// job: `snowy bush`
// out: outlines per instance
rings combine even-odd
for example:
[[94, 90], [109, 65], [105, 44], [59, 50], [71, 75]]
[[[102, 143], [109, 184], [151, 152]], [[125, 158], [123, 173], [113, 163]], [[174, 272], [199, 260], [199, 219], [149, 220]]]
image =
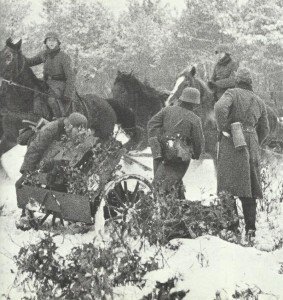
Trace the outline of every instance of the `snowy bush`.
[[147, 260], [142, 260], [138, 252], [131, 249], [125, 240], [111, 239], [109, 243], [97, 246], [95, 242], [81, 245], [81, 246], [72, 248], [71, 253], [65, 257], [60, 256], [57, 252], [57, 246], [50, 234], [46, 234], [44, 238], [37, 244], [32, 244], [26, 247], [22, 247], [15, 259], [18, 269], [17, 279], [18, 283], [23, 285], [23, 289], [25, 293], [32, 294], [32, 299], [55, 299], [59, 298], [70, 299], [102, 299], [113, 298], [113, 291], [114, 287], [131, 283], [142, 286], [143, 282], [142, 277], [148, 272], [158, 268], [158, 264], [154, 257]]
[[282, 218], [283, 190], [283, 184], [282, 177], [280, 177], [280, 167], [281, 161], [274, 158], [265, 158], [262, 164], [261, 174], [262, 178], [263, 199], [259, 200], [258, 204], [257, 213], [257, 229], [255, 243], [255, 247], [261, 250], [267, 251], [271, 251], [282, 247], [283, 239], [283, 229], [282, 224], [279, 223]]
[[[195, 238], [204, 234], [218, 235], [224, 229], [229, 229], [233, 230], [238, 221], [238, 218], [234, 210], [234, 204], [229, 195], [223, 193], [209, 206], [205, 206], [199, 201], [191, 201], [176, 198], [175, 192], [169, 195], [157, 194], [155, 198], [145, 197], [142, 200], [142, 206], [140, 215], [133, 220], [124, 225], [129, 228], [128, 234], [136, 238], [145, 238], [150, 244], [165, 245], [171, 240], [175, 238]], [[123, 224], [114, 229], [121, 234], [125, 231]]]

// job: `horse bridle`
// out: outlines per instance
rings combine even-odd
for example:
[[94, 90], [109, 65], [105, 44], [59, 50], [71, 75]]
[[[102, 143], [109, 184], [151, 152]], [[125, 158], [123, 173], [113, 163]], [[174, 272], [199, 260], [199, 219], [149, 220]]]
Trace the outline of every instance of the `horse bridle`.
[[[10, 82], [11, 81], [14, 81], [18, 79], [23, 72], [26, 66], [26, 60], [24, 56], [22, 56], [23, 60], [23, 61], [20, 71], [19, 68], [19, 55], [20, 55], [19, 51], [14, 50], [8, 47], [4, 50], [4, 55], [7, 55], [8, 52], [11, 57], [12, 55], [12, 59], [8, 62], [6, 60], [6, 68], [3, 73], [4, 75], [10, 65], [13, 61], [16, 56], [16, 64], [15, 71], [16, 69], [16, 74], [15, 78], [11, 78]], [[9, 53], [8, 51], [9, 48]]]
[[[7, 70], [9, 66], [13, 61], [13, 58], [7, 65], [5, 70], [4, 68], [3, 77], [0, 77], [0, 87], [3, 81], [4, 82], [5, 82], [10, 86], [16, 87], [24, 89], [41, 94], [47, 96], [49, 96], [49, 94], [42, 92], [39, 91], [35, 89], [20, 84], [14, 81], [18, 80], [24, 71], [27, 63], [26, 60], [27, 59], [23, 56], [22, 55], [23, 61], [20, 71], [19, 69], [18, 71], [19, 64], [18, 60], [19, 62], [18, 56], [19, 58], [20, 53], [10, 48], [10, 53], [11, 53], [13, 57], [17, 56], [16, 65], [16, 77], [9, 80], [4, 78], [4, 75]], [[5, 56], [5, 51], [8, 49], [4, 50], [4, 54]]]

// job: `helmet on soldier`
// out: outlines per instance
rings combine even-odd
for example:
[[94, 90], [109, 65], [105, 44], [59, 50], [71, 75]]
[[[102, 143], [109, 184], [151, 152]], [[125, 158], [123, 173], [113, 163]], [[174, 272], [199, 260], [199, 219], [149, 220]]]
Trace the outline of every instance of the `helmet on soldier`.
[[45, 36], [44, 40], [44, 44], [46, 44], [47, 40], [47, 39], [51, 38], [49, 39], [56, 39], [58, 42], [59, 45], [61, 43], [59, 37], [59, 35], [55, 32], [48, 32]]
[[236, 81], [237, 83], [242, 82], [249, 84], [252, 84], [252, 78], [250, 70], [247, 68], [242, 67], [244, 68], [238, 68], [237, 72], [236, 73]]
[[70, 115], [68, 118], [69, 123], [74, 127], [85, 127], [86, 129], [87, 125], [87, 118], [83, 115], [81, 113], [75, 112], [71, 114]]
[[184, 89], [181, 96], [180, 96], [179, 100], [183, 102], [195, 104], [200, 104], [200, 91], [195, 88], [188, 87]]
[[69, 116], [64, 119], [64, 126], [66, 134], [73, 139], [74, 139], [78, 136], [80, 127], [87, 128], [87, 118], [83, 115], [79, 113], [75, 112]]

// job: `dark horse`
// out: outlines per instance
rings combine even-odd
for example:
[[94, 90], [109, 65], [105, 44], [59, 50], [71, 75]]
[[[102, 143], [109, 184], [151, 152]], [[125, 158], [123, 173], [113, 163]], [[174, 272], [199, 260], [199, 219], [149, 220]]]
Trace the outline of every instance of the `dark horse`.
[[[2, 127], [3, 133], [0, 145], [0, 156], [15, 145], [19, 130], [22, 128], [22, 120], [26, 119], [33, 121], [37, 121], [39, 117], [33, 113], [33, 102], [34, 92], [29, 90], [19, 88], [15, 86], [7, 84], [7, 82], [2, 82], [1, 91], [1, 103]], [[9, 38], [6, 43], [6, 47], [0, 52], [0, 76], [9, 81], [11, 80], [18, 84], [24, 85], [33, 89], [38, 90], [38, 81], [31, 69], [27, 68], [25, 63], [25, 59], [21, 52], [21, 41], [14, 45]]]
[[[20, 129], [23, 128], [23, 120], [28, 120], [36, 122], [43, 116], [34, 114], [34, 101], [35, 93], [45, 93], [47, 92], [42, 83], [34, 74], [32, 70], [27, 66], [25, 58], [21, 51], [21, 41], [15, 44], [8, 38], [5, 48], [0, 53], [0, 77], [5, 79], [2, 86], [5, 103], [1, 107], [3, 133], [0, 145], [0, 156], [11, 148], [16, 145]], [[121, 124], [122, 129], [128, 134], [136, 138], [137, 134], [137, 129], [135, 121], [135, 116], [129, 108], [120, 106], [119, 103], [111, 99], [104, 99], [91, 94], [82, 96], [77, 95], [73, 102], [69, 113], [76, 111], [83, 113], [88, 119], [89, 127], [96, 131], [96, 135], [104, 139], [112, 135], [115, 123]], [[19, 86], [17, 86], [6, 82], [11, 81]], [[46, 96], [43, 95], [43, 101]]]
[[164, 92], [161, 92], [156, 90], [146, 83], [141, 82], [131, 73], [118, 72], [112, 90], [113, 95], [113, 99], [118, 102], [121, 107], [125, 108], [129, 108], [135, 115], [137, 125], [141, 126], [142, 128], [146, 129], [147, 124], [151, 117], [164, 107], [165, 100], [168, 98], [169, 94]]
[[216, 148], [217, 134], [215, 125], [213, 125], [213, 96], [205, 83], [201, 80], [195, 77], [196, 69], [194, 68], [185, 71], [179, 76], [185, 76], [185, 81], [173, 91], [170, 96], [168, 93], [158, 91], [146, 84], [140, 82], [136, 77], [131, 74], [122, 73], [118, 73], [117, 77], [114, 83], [113, 92], [113, 98], [124, 106], [130, 107], [133, 112], [135, 113], [138, 124], [144, 128], [146, 128], [148, 122], [151, 117], [158, 112], [161, 108], [165, 106], [165, 103], [169, 96], [170, 102], [172, 102], [180, 96], [184, 87], [189, 86], [195, 87], [200, 91], [201, 97], [201, 105], [197, 109], [196, 113], [201, 117], [207, 142], [206, 145], [206, 152], [210, 154], [214, 158], [216, 158]]

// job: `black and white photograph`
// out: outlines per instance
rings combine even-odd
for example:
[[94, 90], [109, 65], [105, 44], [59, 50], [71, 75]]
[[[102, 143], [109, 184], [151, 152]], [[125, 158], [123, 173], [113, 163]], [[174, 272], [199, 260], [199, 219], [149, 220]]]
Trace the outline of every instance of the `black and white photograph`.
[[283, 300], [283, 0], [0, 0], [0, 300], [11, 300]]

